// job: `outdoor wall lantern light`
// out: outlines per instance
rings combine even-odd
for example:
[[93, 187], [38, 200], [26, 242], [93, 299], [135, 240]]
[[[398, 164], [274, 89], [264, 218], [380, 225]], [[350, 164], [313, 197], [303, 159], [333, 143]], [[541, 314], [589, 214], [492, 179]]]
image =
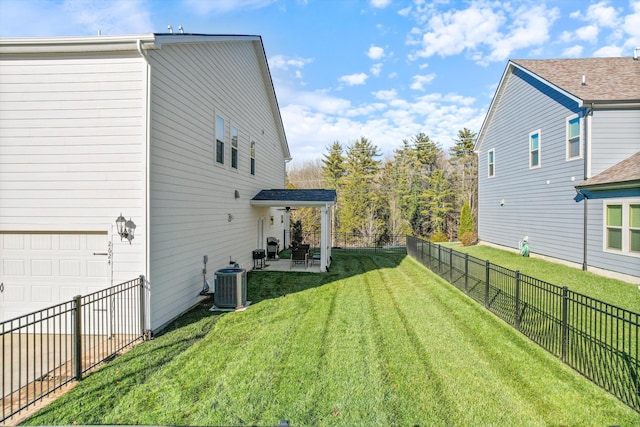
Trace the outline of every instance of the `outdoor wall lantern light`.
[[117, 231], [121, 238], [121, 240], [125, 238], [128, 240], [130, 244], [134, 237], [136, 226], [134, 222], [131, 219], [127, 220], [121, 215], [116, 219]]

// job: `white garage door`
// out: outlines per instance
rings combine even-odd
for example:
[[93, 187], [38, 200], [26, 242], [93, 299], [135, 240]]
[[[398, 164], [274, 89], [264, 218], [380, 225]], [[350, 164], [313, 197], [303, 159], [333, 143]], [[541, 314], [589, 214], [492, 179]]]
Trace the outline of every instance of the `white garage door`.
[[9, 232], [0, 232], [0, 321], [7, 320], [63, 302], [71, 300], [75, 295], [84, 295], [107, 287], [110, 283], [110, 266], [108, 262], [108, 236], [106, 232]]

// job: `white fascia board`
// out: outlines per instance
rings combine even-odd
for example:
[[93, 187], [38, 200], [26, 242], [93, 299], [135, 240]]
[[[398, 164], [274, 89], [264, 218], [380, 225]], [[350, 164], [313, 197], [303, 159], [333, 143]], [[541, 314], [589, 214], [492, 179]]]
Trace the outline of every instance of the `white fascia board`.
[[136, 44], [140, 41], [145, 49], [154, 48], [156, 39], [154, 34], [142, 34], [140, 35], [111, 36], [56, 37], [40, 38], [12, 38], [0, 39], [0, 54], [18, 54], [41, 53], [63, 53], [125, 51], [133, 51], [137, 50]]
[[318, 207], [331, 206], [335, 205], [335, 202], [317, 201], [297, 201], [275, 200], [259, 200], [255, 201], [253, 200], [249, 203], [253, 206], [270, 207]]

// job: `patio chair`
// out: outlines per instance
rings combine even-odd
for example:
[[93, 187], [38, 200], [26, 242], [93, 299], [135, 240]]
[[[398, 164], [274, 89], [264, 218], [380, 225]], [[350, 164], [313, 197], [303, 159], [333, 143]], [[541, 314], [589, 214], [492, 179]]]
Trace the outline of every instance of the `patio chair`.
[[296, 264], [302, 263], [306, 270], [306, 268], [308, 264], [308, 253], [306, 250], [302, 249], [293, 249], [291, 252], [291, 261], [290, 268], [291, 268]]

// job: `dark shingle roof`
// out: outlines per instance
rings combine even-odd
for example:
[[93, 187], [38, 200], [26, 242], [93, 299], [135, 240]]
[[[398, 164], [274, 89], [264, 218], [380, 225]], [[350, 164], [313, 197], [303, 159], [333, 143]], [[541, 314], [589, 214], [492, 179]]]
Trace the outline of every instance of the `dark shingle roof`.
[[[610, 57], [606, 58], [545, 59], [539, 60], [512, 60], [512, 62], [522, 67], [543, 79], [584, 101], [621, 101], [625, 102], [640, 101], [640, 61], [629, 57]], [[581, 84], [584, 75], [586, 84]]]
[[268, 190], [261, 190], [251, 201], [264, 202], [290, 202], [292, 206], [297, 205], [299, 206], [306, 203], [312, 204], [325, 203], [335, 203], [336, 199], [336, 190], [322, 189], [272, 189]]
[[575, 187], [579, 188], [586, 188], [617, 187], [640, 187], [640, 152], [638, 152], [628, 158], [614, 165], [593, 177], [582, 182]]

